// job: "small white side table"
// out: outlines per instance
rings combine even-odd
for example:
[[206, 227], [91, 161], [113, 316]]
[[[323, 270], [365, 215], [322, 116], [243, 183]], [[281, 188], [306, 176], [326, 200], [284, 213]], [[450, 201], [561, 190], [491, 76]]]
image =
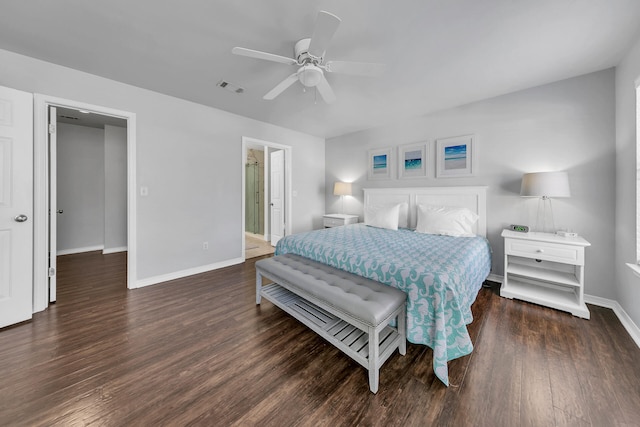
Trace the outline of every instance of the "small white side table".
[[341, 226], [358, 223], [358, 215], [342, 214], [324, 214], [323, 217], [323, 224], [325, 228], [336, 227]]
[[502, 297], [519, 299], [569, 312], [576, 316], [589, 319], [590, 313], [584, 301], [584, 283], [585, 249], [591, 244], [581, 237], [563, 237], [548, 233], [531, 232], [525, 233], [503, 230], [502, 235], [505, 244], [504, 277], [500, 292]]

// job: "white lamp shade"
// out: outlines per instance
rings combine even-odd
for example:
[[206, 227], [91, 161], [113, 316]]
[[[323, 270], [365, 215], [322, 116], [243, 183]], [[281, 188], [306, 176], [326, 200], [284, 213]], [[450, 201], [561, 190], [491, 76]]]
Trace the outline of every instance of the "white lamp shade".
[[352, 191], [351, 187], [351, 183], [341, 182], [335, 182], [334, 185], [334, 189], [333, 194], [339, 196], [350, 196]]
[[528, 173], [523, 175], [520, 194], [523, 197], [543, 197], [547, 198], [552, 197], [570, 197], [570, 187], [567, 172], [550, 172]]

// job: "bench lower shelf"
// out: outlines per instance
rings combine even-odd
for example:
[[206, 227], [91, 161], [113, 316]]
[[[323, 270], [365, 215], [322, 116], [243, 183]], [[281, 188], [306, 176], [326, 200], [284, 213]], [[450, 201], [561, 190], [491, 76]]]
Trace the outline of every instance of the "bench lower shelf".
[[[262, 287], [261, 292], [262, 296], [301, 322], [356, 361], [365, 368], [369, 368], [369, 334], [306, 300], [298, 295], [277, 284], [273, 283]], [[379, 356], [375, 368], [378, 369], [393, 353], [395, 349], [399, 347], [401, 336], [394, 327], [386, 326], [379, 334]]]

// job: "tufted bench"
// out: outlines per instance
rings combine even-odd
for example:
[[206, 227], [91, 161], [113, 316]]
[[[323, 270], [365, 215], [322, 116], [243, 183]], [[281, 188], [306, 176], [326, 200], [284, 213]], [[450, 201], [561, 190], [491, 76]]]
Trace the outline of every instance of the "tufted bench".
[[[303, 323], [363, 366], [368, 369], [370, 389], [374, 394], [378, 391], [379, 369], [397, 348], [402, 356], [406, 353], [406, 318], [405, 314], [406, 294], [399, 290], [360, 276], [328, 266], [294, 254], [287, 254], [256, 261], [256, 303], [260, 304], [262, 296]], [[275, 283], [263, 286], [262, 281], [263, 276]], [[389, 326], [390, 321], [397, 318], [397, 329]]]

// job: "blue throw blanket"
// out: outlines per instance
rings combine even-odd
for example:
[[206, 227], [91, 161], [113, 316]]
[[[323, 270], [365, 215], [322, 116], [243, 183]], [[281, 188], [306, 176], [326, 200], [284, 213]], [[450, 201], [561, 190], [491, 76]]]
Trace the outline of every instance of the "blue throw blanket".
[[291, 235], [280, 240], [276, 247], [276, 255], [292, 253], [395, 287], [407, 293], [407, 339], [413, 343], [426, 345], [433, 349], [433, 369], [438, 378], [448, 385], [448, 361], [471, 353], [473, 346], [466, 327], [473, 320], [470, 308], [483, 282], [489, 274], [491, 265], [491, 251], [487, 240], [482, 237], [454, 237], [424, 234], [405, 229], [391, 230], [370, 227], [363, 224], [345, 226]]

